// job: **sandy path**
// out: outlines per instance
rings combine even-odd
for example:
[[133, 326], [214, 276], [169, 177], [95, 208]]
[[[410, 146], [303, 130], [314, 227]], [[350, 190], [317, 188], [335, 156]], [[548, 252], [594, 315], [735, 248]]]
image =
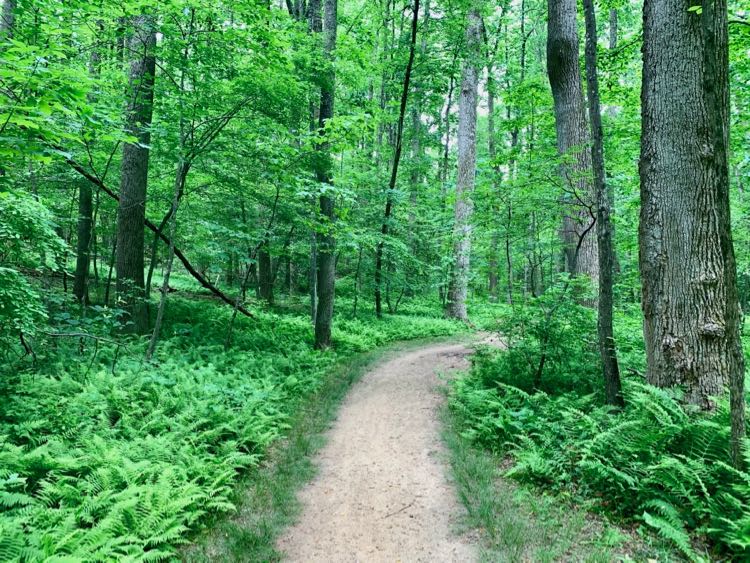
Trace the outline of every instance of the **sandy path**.
[[317, 459], [320, 474], [298, 494], [304, 508], [301, 518], [278, 542], [278, 547], [292, 561], [432, 562], [473, 561], [476, 555], [469, 538], [456, 536], [454, 524], [462, 509], [447, 478], [438, 415], [441, 400], [436, 372], [465, 367], [469, 349], [463, 345], [435, 345], [430, 347], [408, 352], [379, 366], [364, 376], [348, 395]]

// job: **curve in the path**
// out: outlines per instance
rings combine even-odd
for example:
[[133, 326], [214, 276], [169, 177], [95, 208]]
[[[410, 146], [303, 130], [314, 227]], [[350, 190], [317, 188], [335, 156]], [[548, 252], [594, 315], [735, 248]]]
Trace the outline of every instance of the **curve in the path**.
[[434, 345], [407, 353], [380, 365], [364, 376], [348, 395], [328, 436], [328, 441], [317, 457], [318, 476], [298, 494], [304, 508], [301, 517], [278, 542], [278, 547], [290, 561], [309, 562], [377, 561], [428, 562], [474, 561], [476, 554], [470, 538], [456, 535], [456, 519], [463, 510], [448, 479], [438, 413], [442, 401], [437, 373], [464, 367], [469, 349], [464, 345]]

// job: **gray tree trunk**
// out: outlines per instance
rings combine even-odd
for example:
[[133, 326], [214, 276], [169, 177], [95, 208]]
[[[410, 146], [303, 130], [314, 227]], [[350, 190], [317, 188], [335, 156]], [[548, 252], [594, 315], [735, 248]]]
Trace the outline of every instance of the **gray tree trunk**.
[[594, 230], [593, 189], [591, 178], [591, 155], [588, 149], [589, 138], [579, 64], [579, 38], [577, 26], [577, 0], [548, 0], [547, 72], [553, 95], [558, 152], [567, 161], [559, 168], [563, 185], [565, 208], [561, 234], [565, 252], [565, 269], [572, 274], [586, 274], [596, 283], [598, 275], [598, 254]]
[[131, 57], [129, 99], [126, 115], [126, 126], [128, 133], [136, 137], [138, 143], [124, 143], [121, 170], [120, 198], [117, 220], [116, 270], [117, 276], [117, 290], [121, 305], [127, 314], [127, 320], [133, 323], [126, 330], [142, 334], [148, 330], [148, 312], [144, 297], [144, 227], [149, 156], [150, 128], [153, 105], [153, 92], [155, 69], [155, 56], [156, 34], [153, 18], [141, 14], [133, 19], [133, 35], [128, 39], [128, 51]]
[[605, 387], [605, 396], [608, 404], [616, 406], [624, 406], [613, 328], [613, 288], [614, 256], [612, 226], [610, 215], [611, 207], [610, 195], [605, 184], [605, 172], [603, 148], [603, 134], [598, 79], [597, 56], [597, 30], [594, 0], [583, 0], [586, 32], [585, 58], [589, 112], [592, 134], [591, 154], [592, 158], [596, 208], [596, 223], [599, 271], [598, 304], [598, 341], [602, 362]]
[[476, 170], [476, 135], [478, 88], [482, 43], [482, 20], [477, 6], [473, 5], [468, 14], [466, 32], [466, 54], [464, 62], [459, 104], [459, 119], [457, 139], [458, 153], [456, 188], [456, 199], [454, 207], [454, 237], [453, 266], [447, 306], [447, 315], [453, 319], [468, 320], [466, 305], [470, 272], [470, 262], [472, 238], [472, 226], [473, 202], [471, 198], [474, 189]]
[[744, 431], [744, 362], [740, 340], [740, 313], [736, 282], [736, 268], [730, 223], [728, 159], [727, 154], [729, 119], [727, 9], [726, 0], [702, 2], [702, 14], [687, 10], [684, 0], [645, 0], [644, 23], [642, 117], [640, 249], [642, 299], [649, 382], [662, 387], [685, 386], [685, 400], [707, 410], [713, 407], [712, 397], [720, 395], [728, 383], [732, 391], [734, 461], [739, 461], [740, 437]]
[[[325, 224], [325, 231], [318, 237], [317, 306], [315, 322], [315, 349], [323, 349], [330, 346], [335, 292], [335, 244], [334, 227], [335, 219], [334, 196], [327, 192], [319, 198], [320, 212]], [[321, 97], [319, 126], [321, 134], [323, 134], [326, 122], [334, 116], [335, 79], [335, 69], [334, 65], [337, 33], [337, 0], [325, 0], [323, 26], [325, 55], [329, 66], [321, 90]], [[329, 142], [320, 144], [316, 173], [318, 181], [324, 184], [333, 185], [332, 166]]]
[[2, 10], [0, 14], [0, 40], [5, 39], [12, 39], [14, 30], [15, 22], [16, 0], [4, 0]]

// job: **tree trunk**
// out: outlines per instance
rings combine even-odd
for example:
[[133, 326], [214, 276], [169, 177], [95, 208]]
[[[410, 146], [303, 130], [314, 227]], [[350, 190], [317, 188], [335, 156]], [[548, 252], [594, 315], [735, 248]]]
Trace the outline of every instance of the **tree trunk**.
[[[324, 222], [324, 232], [319, 236], [318, 245], [317, 296], [318, 301], [315, 322], [315, 349], [324, 349], [330, 346], [335, 292], [335, 218], [334, 197], [329, 190], [319, 197], [320, 213]], [[337, 31], [337, 0], [324, 0], [324, 49], [328, 67], [321, 89], [319, 132], [324, 135], [326, 122], [334, 116], [335, 83], [335, 55]], [[316, 174], [318, 182], [331, 186], [333, 182], [330, 143], [326, 140], [319, 145], [316, 166]]]
[[614, 253], [610, 213], [611, 207], [609, 193], [606, 187], [603, 148], [603, 137], [597, 68], [597, 32], [594, 0], [583, 0], [586, 31], [585, 57], [589, 114], [592, 132], [592, 146], [591, 150], [596, 206], [596, 222], [599, 270], [598, 299], [598, 341], [603, 368], [606, 403], [619, 407], [624, 406], [613, 328], [613, 287]]
[[618, 41], [618, 13], [616, 8], [611, 8], [609, 12], [609, 49], [616, 49]]
[[77, 243], [76, 248], [77, 254], [73, 293], [77, 300], [84, 305], [88, 305], [88, 286], [90, 259], [90, 249], [92, 229], [93, 197], [92, 188], [90, 184], [84, 181], [81, 184], [79, 191], [77, 233]]
[[118, 209], [116, 270], [117, 276], [117, 293], [131, 325], [125, 330], [141, 334], [148, 330], [148, 312], [144, 297], [144, 228], [149, 156], [150, 128], [153, 105], [153, 92], [155, 69], [155, 56], [156, 34], [153, 18], [142, 15], [134, 18], [134, 27], [128, 50], [131, 54], [129, 102], [126, 114], [126, 126], [128, 133], [136, 137], [138, 143], [124, 143], [121, 171], [120, 200]]
[[149, 344], [146, 354], [146, 360], [150, 361], [155, 351], [157, 346], [164, 317], [169, 290], [169, 282], [174, 263], [177, 214], [178, 209], [190, 166], [189, 162], [181, 161], [176, 172], [174, 192], [171, 208], [169, 224], [169, 247], [166, 267], [162, 284], [160, 300], [153, 332]]
[[453, 319], [468, 320], [466, 304], [470, 271], [470, 261], [472, 237], [471, 219], [473, 211], [473, 203], [471, 196], [474, 189], [476, 170], [476, 136], [478, 85], [480, 67], [482, 39], [482, 20], [478, 8], [475, 4], [469, 10], [465, 35], [467, 52], [464, 63], [459, 105], [459, 120], [457, 140], [458, 146], [458, 158], [456, 188], [456, 199], [454, 207], [454, 259], [447, 306], [447, 315]]
[[268, 240], [261, 245], [258, 251], [258, 282], [260, 298], [266, 301], [269, 305], [273, 305], [274, 300], [273, 291], [272, 258], [268, 246]]
[[12, 39], [15, 25], [16, 0], [4, 0], [2, 10], [0, 14], [0, 40], [5, 39]]
[[684, 0], [645, 0], [644, 21], [642, 112], [640, 251], [643, 311], [649, 382], [662, 387], [684, 386], [685, 400], [707, 410], [713, 407], [712, 397], [720, 395], [728, 383], [732, 392], [733, 454], [739, 463], [740, 436], [744, 433], [744, 362], [739, 335], [740, 315], [736, 282], [736, 266], [730, 227], [729, 184], [727, 152], [729, 121], [727, 6], [725, 0], [702, 2], [702, 14], [687, 10]]
[[591, 168], [591, 155], [587, 148], [589, 137], [586, 119], [579, 64], [579, 38], [577, 26], [577, 0], [548, 0], [547, 72], [553, 95], [558, 152], [567, 161], [559, 167], [563, 185], [565, 209], [562, 228], [562, 236], [565, 252], [565, 269], [572, 274], [586, 274], [595, 284], [598, 276], [598, 254], [595, 235], [592, 226], [594, 220], [593, 201], [593, 186], [590, 178]]
[[390, 180], [386, 196], [386, 203], [383, 221], [381, 228], [381, 238], [376, 249], [376, 259], [374, 280], [375, 284], [375, 300], [376, 314], [379, 319], [382, 315], [382, 279], [383, 257], [385, 238], [389, 233], [393, 202], [393, 192], [395, 191], [402, 149], [403, 130], [411, 77], [415, 55], [416, 40], [418, 28], [419, 0], [414, 0], [409, 57], [405, 72], [400, 103], [399, 118], [396, 131], [395, 148]]

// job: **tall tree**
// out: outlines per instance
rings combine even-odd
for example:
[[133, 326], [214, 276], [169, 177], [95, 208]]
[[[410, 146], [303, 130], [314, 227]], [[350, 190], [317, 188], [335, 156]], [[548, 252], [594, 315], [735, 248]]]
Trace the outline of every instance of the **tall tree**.
[[13, 37], [15, 22], [16, 0], [4, 0], [2, 8], [2, 12], [0, 12], [0, 40], [5, 38], [9, 39]]
[[130, 330], [141, 334], [148, 330], [148, 312], [144, 297], [144, 228], [149, 158], [150, 129], [153, 106], [153, 93], [156, 64], [155, 60], [156, 32], [153, 16], [140, 15], [133, 18], [133, 30], [128, 42], [127, 51], [130, 55], [130, 81], [126, 114], [126, 129], [137, 141], [124, 143], [121, 168], [120, 200], [117, 217], [116, 269], [118, 295], [131, 323]]
[[419, 0], [414, 0], [413, 13], [411, 29], [409, 57], [405, 71], [400, 103], [398, 123], [396, 131], [395, 148], [389, 184], [386, 194], [386, 203], [381, 230], [382, 237], [377, 246], [376, 251], [375, 278], [375, 304], [377, 317], [382, 317], [382, 274], [385, 239], [390, 229], [390, 223], [393, 207], [393, 194], [396, 188], [399, 166], [402, 152], [404, 123], [414, 60], [415, 56], [419, 9]]
[[583, 0], [585, 20], [585, 61], [589, 116], [592, 133], [591, 155], [592, 159], [596, 210], [596, 223], [599, 271], [598, 298], [598, 341], [603, 368], [606, 402], [611, 405], [624, 406], [613, 328], [613, 293], [614, 251], [613, 245], [610, 196], [605, 183], [605, 175], [603, 137], [597, 63], [597, 30], [594, 0]]
[[[335, 201], [330, 189], [325, 189], [319, 197], [320, 213], [324, 221], [324, 232], [319, 236], [317, 266], [317, 308], [315, 320], [315, 348], [320, 349], [329, 347], [331, 342], [331, 334], [334, 305], [335, 281], [335, 238], [334, 234], [335, 212]], [[324, 137], [326, 123], [334, 116], [335, 82], [335, 54], [337, 34], [337, 0], [325, 0], [323, 29], [324, 39], [324, 51], [328, 66], [323, 81], [321, 92], [319, 127], [320, 134]], [[325, 140], [319, 146], [316, 164], [317, 181], [329, 187], [333, 184], [332, 166], [329, 141]]]
[[705, 409], [713, 408], [713, 397], [720, 395], [728, 383], [732, 393], [733, 455], [738, 463], [741, 437], [744, 431], [744, 361], [740, 340], [740, 319], [734, 251], [730, 228], [728, 157], [729, 110], [727, 5], [724, 0], [705, 0], [698, 10], [688, 10], [682, 0], [645, 0], [644, 23], [642, 110], [640, 253], [643, 311], [649, 382], [662, 387], [683, 385], [686, 400]]
[[466, 305], [470, 272], [470, 262], [472, 239], [472, 225], [471, 221], [473, 210], [472, 194], [474, 189], [476, 170], [476, 138], [478, 85], [482, 56], [482, 31], [483, 25], [477, 1], [468, 11], [465, 35], [466, 48], [459, 104], [459, 120], [457, 138], [458, 154], [455, 203], [454, 208], [454, 236], [453, 265], [447, 307], [447, 316], [462, 320], [468, 320]]
[[579, 37], [577, 25], [577, 0], [548, 0], [547, 72], [553, 95], [558, 152], [564, 160], [559, 169], [565, 193], [564, 199], [565, 205], [562, 229], [562, 237], [565, 249], [565, 269], [572, 274], [586, 274], [596, 282], [598, 274], [598, 255], [595, 235], [593, 231], [593, 187], [590, 179], [591, 155], [587, 148], [590, 139], [587, 126], [579, 63]]

